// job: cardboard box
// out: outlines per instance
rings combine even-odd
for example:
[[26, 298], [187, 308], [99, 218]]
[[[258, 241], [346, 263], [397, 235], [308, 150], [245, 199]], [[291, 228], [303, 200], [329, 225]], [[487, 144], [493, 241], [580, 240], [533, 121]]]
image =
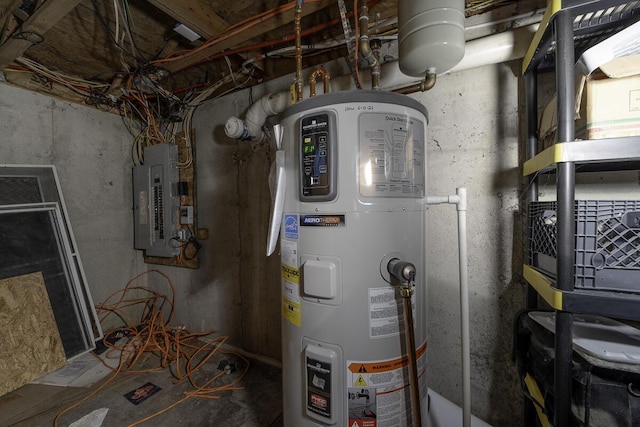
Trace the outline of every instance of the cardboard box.
[[[640, 135], [640, 54], [616, 59], [600, 67], [600, 69], [589, 76], [579, 75], [576, 80], [575, 126], [576, 132], [576, 139], [597, 139], [634, 136]], [[557, 127], [557, 101], [555, 96], [544, 110], [540, 119], [539, 136], [545, 148], [555, 143]]]

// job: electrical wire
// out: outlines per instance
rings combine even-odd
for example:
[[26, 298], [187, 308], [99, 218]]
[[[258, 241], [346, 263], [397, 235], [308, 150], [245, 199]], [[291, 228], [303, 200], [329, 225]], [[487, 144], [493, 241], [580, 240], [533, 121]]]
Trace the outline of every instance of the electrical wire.
[[125, 30], [128, 37], [129, 41], [132, 51], [132, 56], [134, 60], [134, 65], [137, 66], [136, 59], [138, 56], [138, 50], [132, 34], [136, 34], [135, 29], [134, 23], [129, 6], [128, 0], [122, 0], [123, 5], [122, 10], [124, 20], [125, 24]]
[[479, 13], [485, 9], [492, 8], [496, 8], [503, 5], [516, 2], [516, 0], [474, 0], [470, 1], [465, 1], [465, 13], [468, 15]]
[[[174, 385], [187, 380], [193, 389], [183, 392], [183, 397], [157, 412], [147, 417], [132, 423], [129, 427], [140, 425], [166, 412], [191, 398], [219, 399], [222, 392], [243, 389], [239, 384], [248, 370], [249, 364], [248, 360], [238, 353], [222, 350], [228, 336], [213, 336], [215, 331], [191, 333], [182, 326], [171, 326], [175, 316], [175, 287], [167, 275], [158, 270], [149, 270], [133, 277], [124, 287], [107, 297], [103, 303], [96, 306], [101, 324], [113, 314], [124, 324], [105, 333], [103, 341], [107, 349], [104, 354], [106, 359], [118, 359], [118, 364], [115, 369], [100, 358], [98, 359], [114, 373], [98, 387], [81, 399], [58, 413], [54, 420], [54, 427], [58, 426], [63, 415], [93, 397], [115, 379], [120, 372], [139, 373], [168, 370], [174, 378]], [[225, 369], [203, 382], [201, 371], [218, 354], [231, 355], [242, 361], [241, 367], [233, 380], [220, 385], [215, 383], [232, 370]], [[138, 280], [148, 275], [158, 275], [163, 278], [170, 291], [168, 295], [147, 286], [137, 284]], [[148, 368], [140, 366], [147, 356], [156, 356], [159, 365]], [[141, 312], [139, 318], [135, 318], [130, 314], [131, 310]], [[116, 338], [126, 336], [126, 342], [122, 345]]]
[[[120, 55], [120, 61], [124, 70], [122, 94], [118, 95], [109, 83], [101, 83], [80, 79], [50, 70], [34, 61], [22, 57], [18, 63], [39, 76], [48, 84], [60, 84], [85, 98], [87, 104], [110, 111], [119, 111], [129, 131], [133, 135], [132, 160], [135, 165], [143, 163], [143, 153], [146, 146], [164, 142], [176, 143], [176, 134], [182, 130], [185, 137], [184, 147], [180, 150], [179, 167], [189, 167], [193, 162], [193, 144], [190, 130], [193, 113], [199, 104], [215, 95], [220, 96], [246, 86], [253, 75], [255, 68], [249, 65], [269, 55], [265, 54], [252, 61], [245, 61], [240, 72], [234, 72], [228, 56], [234, 53], [273, 45], [289, 41], [288, 37], [220, 52], [211, 56], [207, 60], [223, 56], [229, 69], [229, 74], [202, 91], [196, 84], [181, 99], [175, 94], [179, 91], [169, 91], [162, 86], [163, 76], [169, 73], [159, 68], [163, 63], [178, 60], [250, 29], [293, 9], [296, 2], [292, 1], [235, 23], [214, 35], [201, 46], [193, 50], [175, 52], [167, 57], [148, 62], [140, 58], [139, 51], [135, 44], [136, 34], [128, 0], [112, 0], [113, 16], [107, 19], [104, 9], [96, 0], [92, 0], [94, 13]], [[302, 35], [317, 33], [339, 23], [341, 19], [335, 19], [304, 31]], [[343, 45], [345, 40], [306, 47], [321, 52]], [[271, 53], [285, 58], [287, 48]], [[23, 72], [22, 67], [10, 66], [6, 71]], [[217, 93], [224, 85], [232, 85], [224, 93]], [[381, 0], [372, 0], [368, 5], [373, 5]], [[350, 13], [356, 16], [355, 10]]]
[[[108, 85], [103, 83], [98, 83], [86, 80], [51, 70], [35, 61], [24, 57], [20, 57], [14, 60], [17, 63], [36, 74], [42, 77], [48, 81], [56, 83], [61, 85], [84, 97], [88, 96], [93, 90], [108, 87]], [[10, 66], [4, 71], [15, 71], [17, 70], [15, 66]]]
[[[229, 26], [223, 30], [209, 38], [206, 42], [196, 48], [189, 50], [177, 51], [164, 58], [152, 61], [151, 64], [158, 64], [177, 61], [188, 57], [196, 53], [207, 49], [221, 42], [253, 27], [264, 24], [265, 20], [278, 16], [294, 8], [296, 4], [296, 0], [287, 3], [240, 21]], [[321, 0], [307, 0], [308, 3], [317, 2]]]
[[[91, 0], [93, 7], [94, 12], [98, 19], [104, 31], [117, 49], [122, 54], [126, 54], [131, 57], [131, 53], [124, 47], [122, 43], [118, 41], [120, 35], [117, 33], [113, 33], [107, 19], [100, 9], [99, 5], [97, 0]], [[114, 15], [116, 16], [114, 19], [119, 21], [119, 7], [116, 0], [114, 0]], [[128, 65], [124, 68], [128, 69]], [[120, 26], [118, 23], [118, 30]]]

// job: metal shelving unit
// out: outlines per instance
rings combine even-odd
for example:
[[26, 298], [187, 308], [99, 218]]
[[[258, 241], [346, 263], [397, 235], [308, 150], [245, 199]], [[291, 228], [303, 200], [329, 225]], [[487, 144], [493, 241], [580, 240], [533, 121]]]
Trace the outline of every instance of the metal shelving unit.
[[[528, 308], [536, 308], [538, 295], [556, 310], [555, 333], [554, 420], [548, 420], [544, 412], [536, 407], [541, 425], [568, 426], [571, 412], [573, 313], [581, 313], [640, 320], [640, 294], [575, 289], [574, 265], [575, 261], [575, 183], [576, 165], [580, 165], [580, 171], [640, 169], [640, 138], [619, 138], [603, 140], [575, 141], [574, 107], [575, 103], [575, 59], [588, 49], [640, 19], [640, 1], [618, 1], [554, 0], [549, 2], [541, 24], [524, 59], [523, 68], [527, 98], [527, 160], [522, 171], [529, 181], [527, 193], [527, 202], [536, 201], [538, 191], [536, 179], [541, 173], [555, 172], [557, 193], [557, 240], [556, 279], [552, 279], [531, 266], [524, 265], [524, 278], [529, 283]], [[537, 73], [554, 69], [556, 77], [558, 122], [557, 143], [538, 153], [537, 122]], [[531, 396], [540, 395], [539, 389], [531, 377], [527, 376], [526, 386]]]

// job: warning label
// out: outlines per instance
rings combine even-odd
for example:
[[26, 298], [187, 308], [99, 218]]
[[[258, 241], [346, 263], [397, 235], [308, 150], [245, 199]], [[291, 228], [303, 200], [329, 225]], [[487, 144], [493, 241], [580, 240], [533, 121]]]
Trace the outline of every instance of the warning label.
[[299, 267], [298, 256], [298, 245], [297, 241], [293, 241], [282, 239], [280, 245], [281, 259], [281, 263], [285, 265], [290, 266], [297, 268]]
[[354, 386], [361, 387], [366, 387], [367, 385], [367, 384], [361, 374], [356, 380], [354, 383]]
[[[407, 395], [406, 390], [409, 385], [407, 376], [408, 356], [403, 356], [398, 358], [375, 361], [347, 361], [348, 413], [348, 427], [384, 427], [406, 425], [411, 416], [409, 403], [405, 401]], [[417, 368], [419, 377], [420, 393], [425, 399], [427, 394], [426, 383], [426, 342], [416, 350]]]
[[[391, 287], [386, 287], [382, 288], [369, 288], [369, 310], [370, 332], [370, 338], [379, 338], [391, 336], [399, 334], [402, 324], [404, 318], [403, 313], [403, 304], [395, 289]], [[412, 298], [413, 314], [415, 323], [415, 292]]]
[[284, 318], [295, 326], [301, 326], [301, 310], [300, 287], [300, 273], [299, 269], [283, 264], [281, 265], [282, 289], [282, 313]]

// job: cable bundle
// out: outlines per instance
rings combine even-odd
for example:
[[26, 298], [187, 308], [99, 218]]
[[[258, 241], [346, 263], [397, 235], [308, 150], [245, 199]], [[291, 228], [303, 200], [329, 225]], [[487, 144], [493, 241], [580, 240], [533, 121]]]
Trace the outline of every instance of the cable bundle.
[[[94, 396], [115, 378], [119, 372], [142, 373], [169, 369], [174, 379], [174, 384], [188, 380], [194, 389], [184, 392], [184, 397], [150, 416], [132, 423], [130, 427], [139, 425], [163, 413], [193, 397], [212, 399], [219, 399], [219, 392], [243, 389], [237, 385], [248, 371], [249, 362], [239, 354], [221, 350], [228, 336], [212, 336], [215, 331], [191, 333], [182, 326], [171, 326], [174, 317], [175, 289], [168, 276], [157, 270], [150, 270], [133, 277], [124, 287], [107, 298], [104, 303], [96, 305], [101, 323], [111, 316], [117, 316], [123, 323], [122, 327], [113, 328], [104, 335], [103, 342], [108, 351], [104, 354], [107, 359], [116, 357], [120, 360], [115, 370], [101, 359], [102, 363], [114, 371], [113, 375], [96, 389], [82, 399], [58, 414], [54, 421], [54, 427], [58, 426], [59, 419], [66, 413], [83, 402]], [[218, 353], [234, 355], [243, 361], [242, 367], [237, 364], [223, 366], [217, 374], [202, 383], [198, 383], [198, 371]], [[171, 292], [169, 296], [147, 286], [135, 285], [139, 278], [154, 273], [165, 278]], [[214, 383], [233, 371], [228, 367], [240, 368], [236, 378], [221, 386]], [[150, 356], [156, 356], [159, 361], [158, 367], [146, 368], [139, 367]], [[138, 320], [133, 319], [131, 311], [142, 312]]]

